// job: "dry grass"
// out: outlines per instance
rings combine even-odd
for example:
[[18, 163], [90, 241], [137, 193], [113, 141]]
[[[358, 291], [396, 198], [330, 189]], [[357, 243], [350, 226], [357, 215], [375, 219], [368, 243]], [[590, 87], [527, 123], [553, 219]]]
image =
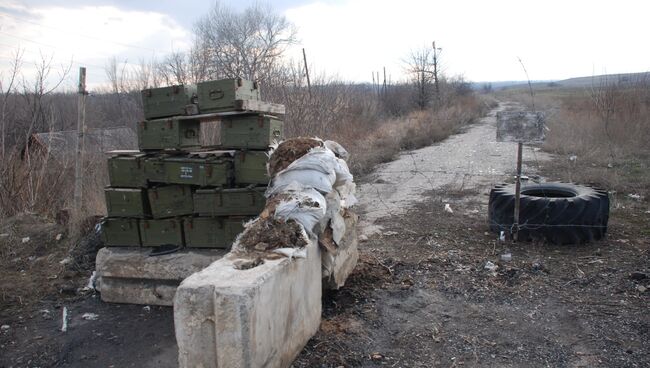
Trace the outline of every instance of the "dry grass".
[[392, 160], [400, 150], [421, 148], [443, 140], [458, 131], [462, 127], [473, 122], [485, 114], [490, 107], [494, 106], [494, 102], [483, 100], [474, 95], [458, 97], [437, 111], [428, 110], [414, 111], [404, 117], [383, 119], [378, 121], [365, 123], [353, 121], [348, 122], [338, 131], [326, 138], [338, 141], [352, 153], [349, 165], [354, 174], [364, 174], [371, 171], [378, 164]]
[[[650, 84], [646, 81], [639, 81], [635, 83], [622, 86], [605, 83], [588, 88], [575, 89], [561, 88], [544, 88], [535, 90], [535, 107], [547, 114], [547, 124], [550, 130], [547, 134], [544, 150], [566, 157], [548, 164], [554, 166], [547, 170], [555, 179], [585, 183], [592, 183], [622, 194], [640, 194], [647, 199], [650, 194], [650, 125]], [[500, 98], [519, 101], [531, 108], [531, 98], [522, 90], [510, 90]]]

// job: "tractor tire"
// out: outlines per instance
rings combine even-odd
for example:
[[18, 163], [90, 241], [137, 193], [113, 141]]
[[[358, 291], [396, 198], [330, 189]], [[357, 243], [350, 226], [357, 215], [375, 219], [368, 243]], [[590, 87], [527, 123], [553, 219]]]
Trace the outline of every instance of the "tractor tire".
[[[526, 241], [541, 240], [556, 244], [578, 244], [601, 239], [606, 235], [609, 212], [609, 198], [606, 191], [590, 187], [561, 183], [522, 184], [521, 189], [518, 240]], [[515, 184], [501, 184], [493, 188], [490, 193], [489, 204], [489, 214], [490, 230], [499, 233], [514, 234]]]

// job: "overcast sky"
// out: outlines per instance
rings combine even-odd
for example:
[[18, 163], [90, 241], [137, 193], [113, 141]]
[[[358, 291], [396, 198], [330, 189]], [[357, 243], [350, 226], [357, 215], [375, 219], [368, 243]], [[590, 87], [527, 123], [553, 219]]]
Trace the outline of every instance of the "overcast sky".
[[[650, 71], [650, 50], [648, 46], [650, 1], [609, 1], [547, 0], [543, 1], [471, 0], [438, 1], [406, 0], [278, 0], [270, 4], [297, 26], [300, 43], [289, 53], [297, 58], [304, 46], [314, 70], [331, 74], [348, 81], [370, 82], [372, 71], [379, 71], [384, 65], [394, 81], [401, 78], [405, 58], [411, 50], [430, 46], [434, 39], [442, 50], [442, 61], [447, 75], [462, 75], [471, 81], [522, 80], [526, 78], [517, 58], [521, 58], [532, 80], [560, 79], [598, 74]], [[53, 56], [57, 65], [74, 61], [75, 76], [79, 65], [87, 66], [89, 83], [104, 81], [106, 60], [114, 56], [132, 63], [186, 49], [191, 44], [193, 23], [212, 6], [213, 1], [185, 0], [128, 1], [124, 0], [0, 0], [0, 69], [5, 72], [12, 54], [18, 49], [24, 49], [26, 66], [43, 55]], [[242, 10], [251, 1], [229, 0], [224, 3]], [[69, 85], [73, 87], [76, 76], [70, 78]]]

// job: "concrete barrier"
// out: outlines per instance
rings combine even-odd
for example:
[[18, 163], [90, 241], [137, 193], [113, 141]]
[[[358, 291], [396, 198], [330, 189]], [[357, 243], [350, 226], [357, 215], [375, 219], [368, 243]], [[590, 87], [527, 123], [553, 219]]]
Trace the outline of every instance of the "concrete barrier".
[[306, 258], [298, 259], [284, 258], [269, 260], [251, 269], [242, 270], [234, 268], [234, 263], [238, 258], [231, 253], [184, 280], [177, 289], [174, 304], [174, 314], [176, 337], [179, 350], [179, 366], [196, 368], [237, 367], [288, 367], [320, 326], [322, 289], [320, 249], [315, 241], [310, 241], [306, 248]]
[[221, 249], [205, 249], [183, 250], [172, 254], [150, 257], [151, 248], [125, 247], [111, 247], [100, 249], [96, 257], [97, 285], [103, 301], [107, 302], [172, 306], [175, 290], [182, 280], [194, 273], [203, 269], [226, 254], [227, 250]]

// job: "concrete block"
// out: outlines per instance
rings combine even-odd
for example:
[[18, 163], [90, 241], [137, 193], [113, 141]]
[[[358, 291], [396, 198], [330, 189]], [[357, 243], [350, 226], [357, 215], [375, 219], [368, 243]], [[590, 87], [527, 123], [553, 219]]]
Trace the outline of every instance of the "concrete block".
[[226, 367], [288, 367], [308, 341], [318, 330], [321, 318], [321, 260], [320, 251], [316, 242], [312, 240], [307, 247], [307, 257], [302, 259], [289, 259], [265, 260], [263, 264], [247, 270], [234, 269], [233, 262], [238, 258], [230, 254], [183, 281], [177, 290], [174, 303], [174, 314], [176, 337], [179, 350], [179, 367], [225, 368]]
[[164, 280], [130, 279], [103, 277], [97, 280], [100, 285], [101, 297], [104, 302], [150, 305], [172, 306], [175, 293], [180, 281]]
[[344, 286], [345, 282], [356, 266], [359, 256], [358, 249], [357, 226], [358, 216], [350, 211], [344, 219], [345, 221], [346, 231], [341, 241], [338, 245], [338, 251], [336, 255], [323, 251], [321, 252], [322, 258], [322, 263], [323, 287], [327, 289], [332, 289], [337, 290]]
[[202, 269], [224, 256], [228, 251], [224, 249], [185, 249], [175, 253], [158, 256], [148, 256], [153, 248], [125, 247], [109, 247], [100, 249], [96, 258], [96, 271], [100, 277], [128, 278], [170, 280], [181, 280]]
[[222, 257], [228, 251], [221, 249], [185, 249], [172, 254], [157, 256], [149, 256], [151, 249], [134, 247], [126, 248], [109, 247], [100, 249], [96, 258], [96, 268], [98, 279], [98, 289], [104, 302], [108, 302], [171, 306], [176, 288], [182, 280], [194, 273], [201, 270]]

